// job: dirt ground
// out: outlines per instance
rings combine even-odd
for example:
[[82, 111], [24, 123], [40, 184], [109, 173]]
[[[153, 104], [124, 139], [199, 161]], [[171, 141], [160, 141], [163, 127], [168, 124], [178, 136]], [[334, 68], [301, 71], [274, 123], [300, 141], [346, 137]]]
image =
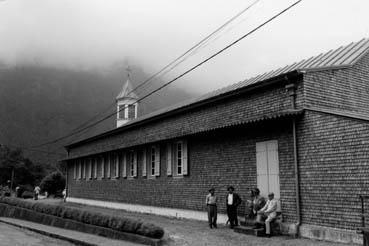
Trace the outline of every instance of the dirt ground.
[[[112, 215], [119, 215], [152, 223], [164, 228], [166, 233], [166, 245], [175, 246], [199, 245], [204, 246], [208, 245], [217, 246], [236, 246], [240, 245], [249, 246], [302, 246], [347, 246], [350, 244], [342, 244], [306, 239], [296, 239], [285, 236], [280, 236], [269, 238], [260, 238], [253, 236], [236, 233], [223, 224], [218, 225], [218, 229], [209, 229], [206, 222], [183, 219], [178, 219], [155, 215], [129, 212], [121, 210], [110, 209], [83, 205], [72, 203], [64, 203], [60, 200], [54, 199], [38, 200], [41, 202], [60, 204], [71, 207], [76, 207]], [[357, 246], [357, 244], [351, 244]]]
[[70, 246], [75, 245], [61, 240], [60, 240], [45, 236], [23, 229], [2, 223], [0, 223], [0, 246], [57, 246]]

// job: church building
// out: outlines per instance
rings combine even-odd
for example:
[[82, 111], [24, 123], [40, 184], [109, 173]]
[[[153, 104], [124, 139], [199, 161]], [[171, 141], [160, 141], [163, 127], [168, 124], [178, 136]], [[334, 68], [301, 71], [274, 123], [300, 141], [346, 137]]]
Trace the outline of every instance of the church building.
[[117, 98], [117, 128], [99, 135], [78, 141], [65, 146], [68, 153], [67, 164], [67, 175], [68, 201], [86, 204], [200, 220], [206, 220], [205, 197], [209, 188], [214, 187], [220, 200], [218, 205], [220, 222], [226, 222], [225, 210], [227, 186], [232, 185], [244, 201], [237, 211], [241, 217], [244, 213], [246, 201], [252, 188], [258, 187], [263, 195], [273, 191], [280, 204], [284, 232], [305, 237], [345, 242], [362, 242], [355, 230], [361, 226], [361, 211], [359, 195], [369, 195], [369, 38], [359, 41], [252, 78], [209, 93], [202, 96], [137, 118], [139, 107], [129, 77]]

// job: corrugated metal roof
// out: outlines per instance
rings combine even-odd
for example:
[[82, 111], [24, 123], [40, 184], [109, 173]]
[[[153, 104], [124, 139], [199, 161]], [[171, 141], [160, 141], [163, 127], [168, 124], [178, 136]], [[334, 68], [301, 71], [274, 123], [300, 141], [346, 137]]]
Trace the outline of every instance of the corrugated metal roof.
[[[369, 38], [365, 38], [357, 42], [353, 42], [345, 46], [342, 46], [338, 48], [303, 60], [257, 76], [245, 80], [208, 93], [196, 98], [188, 100], [182, 102], [159, 110], [143, 116], [128, 123], [119, 128], [122, 129], [125, 127], [150, 118], [156, 116], [193, 104], [198, 103], [207, 99], [225, 94], [250, 85], [254, 84], [294, 71], [312, 71], [322, 69], [338, 69], [352, 66], [364, 55], [369, 52]], [[114, 130], [110, 131], [114, 133]]]

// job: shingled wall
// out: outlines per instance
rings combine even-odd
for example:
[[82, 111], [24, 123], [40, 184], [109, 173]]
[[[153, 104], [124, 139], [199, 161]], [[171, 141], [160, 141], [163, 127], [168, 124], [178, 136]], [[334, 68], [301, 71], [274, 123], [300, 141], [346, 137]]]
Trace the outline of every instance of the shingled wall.
[[[150, 179], [142, 176], [142, 154], [138, 153], [138, 178], [127, 178], [92, 180], [73, 180], [73, 168], [69, 168], [68, 178], [69, 196], [74, 197], [154, 206], [205, 211], [205, 196], [209, 187], [215, 187], [219, 199], [219, 211], [225, 214], [225, 197], [227, 193], [226, 189], [227, 185], [234, 185], [243, 200], [249, 199], [250, 189], [256, 186], [256, 141], [278, 140], [280, 166], [281, 202], [284, 222], [296, 222], [296, 213], [293, 159], [292, 119], [279, 119], [266, 123], [259, 123], [197, 134], [187, 138], [189, 158], [189, 175], [182, 177], [166, 176], [166, 142], [161, 142], [161, 167], [160, 176], [155, 179]], [[240, 214], [244, 213], [244, 202], [239, 209]]]
[[[369, 112], [369, 56], [365, 55], [357, 64], [350, 68], [315, 72], [311, 72], [304, 75], [304, 83], [305, 105], [307, 109], [314, 107], [314, 111], [306, 111], [303, 120], [299, 123], [298, 140], [300, 172], [302, 217], [303, 223], [338, 228], [354, 230], [361, 225], [360, 218], [360, 207], [359, 194], [369, 194], [369, 121], [356, 119], [352, 117], [346, 117], [335, 114], [356, 113], [358, 117], [368, 118]], [[323, 108], [324, 112], [316, 112]]]
[[[110, 135], [72, 148], [69, 153], [69, 157], [72, 158], [133, 146], [184, 136], [225, 126], [234, 124], [238, 124], [247, 120], [281, 112], [292, 108], [290, 98], [284, 86], [288, 82], [284, 82], [269, 88], [265, 88], [236, 96], [188, 111], [146, 124], [130, 128], [129, 130]], [[302, 88], [300, 83], [297, 95], [297, 106], [301, 108], [302, 96]]]

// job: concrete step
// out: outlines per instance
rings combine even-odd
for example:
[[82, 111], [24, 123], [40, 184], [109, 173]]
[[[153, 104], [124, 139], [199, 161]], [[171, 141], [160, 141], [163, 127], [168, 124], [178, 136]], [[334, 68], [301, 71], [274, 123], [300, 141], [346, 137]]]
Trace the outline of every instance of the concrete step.
[[254, 231], [253, 227], [248, 226], [244, 226], [240, 225], [242, 226], [238, 226], [234, 228], [234, 230], [235, 232], [244, 234], [249, 235], [256, 235], [255, 233], [255, 229]]
[[247, 219], [246, 220], [240, 221], [240, 223], [242, 226], [253, 227], [255, 223], [255, 220]]

